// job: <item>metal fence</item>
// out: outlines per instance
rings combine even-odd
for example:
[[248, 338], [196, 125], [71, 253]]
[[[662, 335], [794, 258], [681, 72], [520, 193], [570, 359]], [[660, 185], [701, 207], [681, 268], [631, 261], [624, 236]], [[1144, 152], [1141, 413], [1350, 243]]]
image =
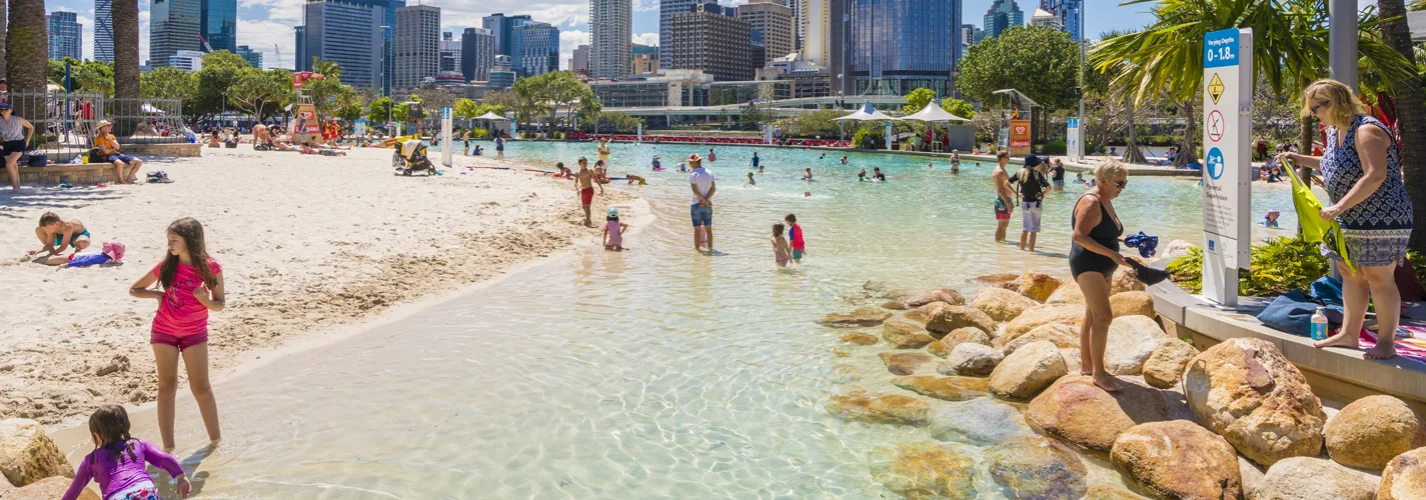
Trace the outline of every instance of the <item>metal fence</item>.
[[139, 98], [141, 99], [103, 99], [101, 117], [113, 122], [113, 134], [120, 139], [120, 144], [148, 144], [189, 142], [182, 117], [182, 102], [178, 99]]
[[107, 119], [114, 123], [112, 133], [124, 144], [180, 143], [188, 141], [182, 121], [182, 105], [179, 99], [114, 99], [98, 94], [56, 92], [52, 93], [10, 93], [3, 96], [13, 107], [12, 115], [24, 118], [34, 124], [35, 132], [27, 148], [37, 154], [43, 154], [56, 163], [69, 163], [92, 148], [99, 121]]

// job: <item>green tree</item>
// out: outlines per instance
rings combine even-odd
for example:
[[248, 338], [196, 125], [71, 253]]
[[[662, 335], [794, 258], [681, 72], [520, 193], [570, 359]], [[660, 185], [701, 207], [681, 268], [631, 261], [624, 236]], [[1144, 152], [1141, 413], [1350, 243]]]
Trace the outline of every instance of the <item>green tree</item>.
[[148, 98], [173, 99], [182, 99], [186, 101], [192, 98], [197, 90], [197, 81], [194, 75], [179, 69], [171, 67], [161, 67], [150, 71], [140, 73], [141, 96]]
[[976, 111], [972, 105], [961, 100], [952, 98], [946, 98], [941, 101], [941, 107], [944, 111], [963, 118], [970, 119], [974, 118]]
[[1072, 82], [1078, 81], [1079, 47], [1066, 33], [1046, 27], [1031, 26], [1012, 28], [995, 37], [991, 37], [970, 47], [960, 66], [961, 72], [957, 80], [958, 89], [968, 98], [984, 103], [999, 103], [1001, 98], [992, 92], [1004, 89], [1017, 89], [1046, 108], [1045, 113], [1077, 105]]
[[518, 98], [518, 105], [515, 109], [517, 122], [532, 123], [536, 117], [545, 115], [553, 112], [553, 108], [547, 100], [546, 90], [542, 80], [537, 77], [528, 77], [517, 80], [511, 90]]
[[373, 124], [384, 123], [388, 120], [389, 113], [391, 105], [391, 99], [386, 97], [382, 97], [372, 101], [369, 105], [367, 115], [368, 121]]
[[602, 111], [603, 105], [601, 100], [592, 96], [581, 101], [577, 113], [577, 119], [580, 124], [585, 124], [584, 129], [592, 128], [593, 121], [597, 118]]
[[355, 121], [363, 116], [363, 109], [361, 105], [356, 103], [351, 103], [337, 110], [336, 116], [344, 120], [351, 121]]
[[922, 110], [934, 100], [936, 94], [933, 90], [926, 88], [917, 88], [904, 96], [908, 104], [904, 105], [902, 111], [906, 114], [913, 114]]
[[285, 98], [291, 87], [291, 74], [285, 70], [275, 69], [266, 71], [256, 68], [249, 67], [238, 70], [226, 93], [228, 105], [249, 114], [259, 121], [276, 112], [280, 102]]
[[771, 113], [765, 110], [755, 102], [749, 102], [740, 108], [739, 123], [742, 128], [754, 130], [760, 130], [763, 124], [771, 120]]
[[600, 130], [609, 131], [613, 131], [619, 133], [630, 133], [634, 132], [643, 120], [621, 112], [603, 112], [599, 114]]
[[240, 70], [250, 68], [250, 64], [240, 56], [223, 49], [203, 55], [202, 60], [202, 68], [194, 74], [196, 81], [196, 90], [190, 100], [184, 104], [184, 114], [188, 117], [190, 122], [201, 122], [221, 113], [230, 107], [227, 102], [227, 91], [232, 85]]
[[470, 99], [462, 98], [455, 101], [453, 108], [453, 116], [467, 120], [470, 120], [481, 115], [480, 110], [480, 105]]

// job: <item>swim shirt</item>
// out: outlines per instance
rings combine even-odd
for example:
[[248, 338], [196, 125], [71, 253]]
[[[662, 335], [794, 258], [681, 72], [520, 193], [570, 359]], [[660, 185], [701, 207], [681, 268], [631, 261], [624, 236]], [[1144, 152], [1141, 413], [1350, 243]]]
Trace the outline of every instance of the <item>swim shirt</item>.
[[794, 250], [805, 250], [805, 242], [803, 233], [799, 225], [793, 225], [790, 230], [791, 242], [791, 248]]
[[[192, 266], [179, 264], [171, 287], [163, 291], [164, 295], [152, 324], [151, 331], [180, 337], [206, 332], [209, 309], [194, 297], [193, 292], [202, 282], [198, 277]], [[221, 268], [215, 259], [209, 258], [207, 264], [211, 273], [216, 276], [221, 273]], [[152, 274], [161, 279], [161, 263], [153, 268]]]
[[87, 455], [75, 471], [75, 475], [70, 486], [62, 498], [66, 500], [76, 500], [91, 480], [97, 481], [105, 499], [112, 494], [152, 481], [145, 467], [145, 463], [151, 464], [167, 472], [174, 477], [184, 474], [179, 462], [172, 456], [161, 451], [150, 442], [140, 439], [131, 439], [132, 446], [132, 459], [129, 451], [121, 451], [121, 462], [106, 448], [96, 450]]

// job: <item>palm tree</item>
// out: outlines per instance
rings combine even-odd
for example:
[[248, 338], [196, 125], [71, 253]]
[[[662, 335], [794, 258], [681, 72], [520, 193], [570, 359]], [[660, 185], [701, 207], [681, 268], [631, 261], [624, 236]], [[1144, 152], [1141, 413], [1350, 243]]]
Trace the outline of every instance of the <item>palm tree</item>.
[[[139, 13], [137, 0], [113, 0], [111, 7], [111, 15], [113, 23], [114, 49], [114, 93], [116, 100], [115, 114], [134, 116], [141, 93], [139, 51]], [[120, 120], [116, 125], [115, 135], [130, 135], [131, 120]]]
[[[1400, 160], [1406, 186], [1412, 200], [1415, 220], [1426, 221], [1426, 154], [1422, 154], [1419, 148], [1426, 144], [1426, 118], [1423, 114], [1423, 97], [1421, 83], [1414, 75], [1404, 75], [1392, 81], [1396, 91], [1397, 109], [1406, 111], [1398, 113], [1398, 131], [1402, 144], [1409, 144], [1413, 146], [1401, 149]], [[1384, 43], [1393, 49], [1414, 66], [1416, 61], [1410, 34], [1405, 17], [1406, 11], [1403, 0], [1379, 0], [1378, 5], [1382, 17], [1390, 20], [1382, 24], [1381, 35]], [[1426, 231], [1413, 231], [1410, 244], [1411, 248], [1418, 251], [1426, 251]]]
[[6, 40], [6, 59], [9, 90], [13, 92], [44, 92], [46, 88], [46, 74], [48, 62], [48, 42], [47, 25], [45, 17], [45, 4], [43, 0], [9, 0], [8, 11], [8, 30]]

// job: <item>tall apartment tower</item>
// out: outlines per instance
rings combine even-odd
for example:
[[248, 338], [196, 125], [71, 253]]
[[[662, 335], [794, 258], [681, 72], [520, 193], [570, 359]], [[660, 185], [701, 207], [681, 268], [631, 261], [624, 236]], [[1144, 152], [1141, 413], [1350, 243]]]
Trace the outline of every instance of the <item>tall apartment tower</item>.
[[407, 88], [419, 86], [424, 78], [435, 77], [440, 69], [440, 23], [441, 11], [439, 7], [424, 5], [401, 7], [396, 10], [396, 47], [394, 88]]
[[179, 50], [199, 51], [203, 49], [198, 36], [202, 27], [202, 0], [153, 0], [150, 9], [150, 34], [149, 66], [168, 66], [169, 58], [175, 56]]
[[46, 20], [48, 35], [48, 58], [54, 60], [60, 60], [66, 57], [77, 59], [82, 59], [82, 25], [77, 22], [77, 14], [73, 12], [56, 11], [46, 15]]
[[511, 55], [511, 34], [514, 27], [533, 21], [529, 15], [507, 16], [502, 13], [497, 13], [482, 18], [482, 27], [491, 31], [495, 38], [494, 50], [496, 55]]
[[629, 75], [631, 70], [632, 4], [631, 0], [590, 0], [590, 20], [591, 42], [590, 75], [595, 78], [620, 79]]
[[753, 66], [749, 64], [752, 45], [751, 30], [748, 23], [737, 18], [734, 7], [723, 7], [716, 3], [705, 3], [693, 7], [689, 12], [671, 17], [670, 39], [666, 41], [661, 40], [660, 53], [669, 53], [671, 66], [665, 69], [687, 69], [700, 70], [713, 76], [716, 81], [741, 81], [752, 80], [754, 75]]
[[[701, 1], [697, 0], [660, 0], [659, 5], [659, 19], [660, 17], [659, 29], [660, 43], [670, 39], [669, 26], [673, 16], [690, 12]], [[663, 68], [669, 68], [670, 62], [668, 58], [668, 52], [660, 51], [660, 66]]]
[[494, 63], [494, 53], [495, 37], [491, 30], [482, 28], [465, 28], [461, 41], [461, 58], [460, 69], [465, 81], [488, 81], [490, 69]]
[[381, 88], [384, 74], [381, 67], [384, 36], [382, 28], [385, 16], [386, 3], [359, 3], [348, 0], [308, 0], [304, 12], [305, 22], [302, 31], [297, 32], [305, 46], [297, 52], [307, 59], [298, 63], [299, 68], [310, 70], [313, 57], [333, 61], [343, 67], [342, 82], [357, 87]]
[[737, 7], [737, 17], [748, 23], [751, 29], [761, 32], [765, 56], [762, 61], [753, 61], [759, 68], [768, 61], [785, 57], [794, 51], [795, 37], [793, 10], [785, 5], [779, 0], [752, 0], [748, 3]]
[[114, 62], [114, 40], [111, 8], [112, 0], [95, 0], [95, 8], [93, 50], [94, 60], [105, 62]]

